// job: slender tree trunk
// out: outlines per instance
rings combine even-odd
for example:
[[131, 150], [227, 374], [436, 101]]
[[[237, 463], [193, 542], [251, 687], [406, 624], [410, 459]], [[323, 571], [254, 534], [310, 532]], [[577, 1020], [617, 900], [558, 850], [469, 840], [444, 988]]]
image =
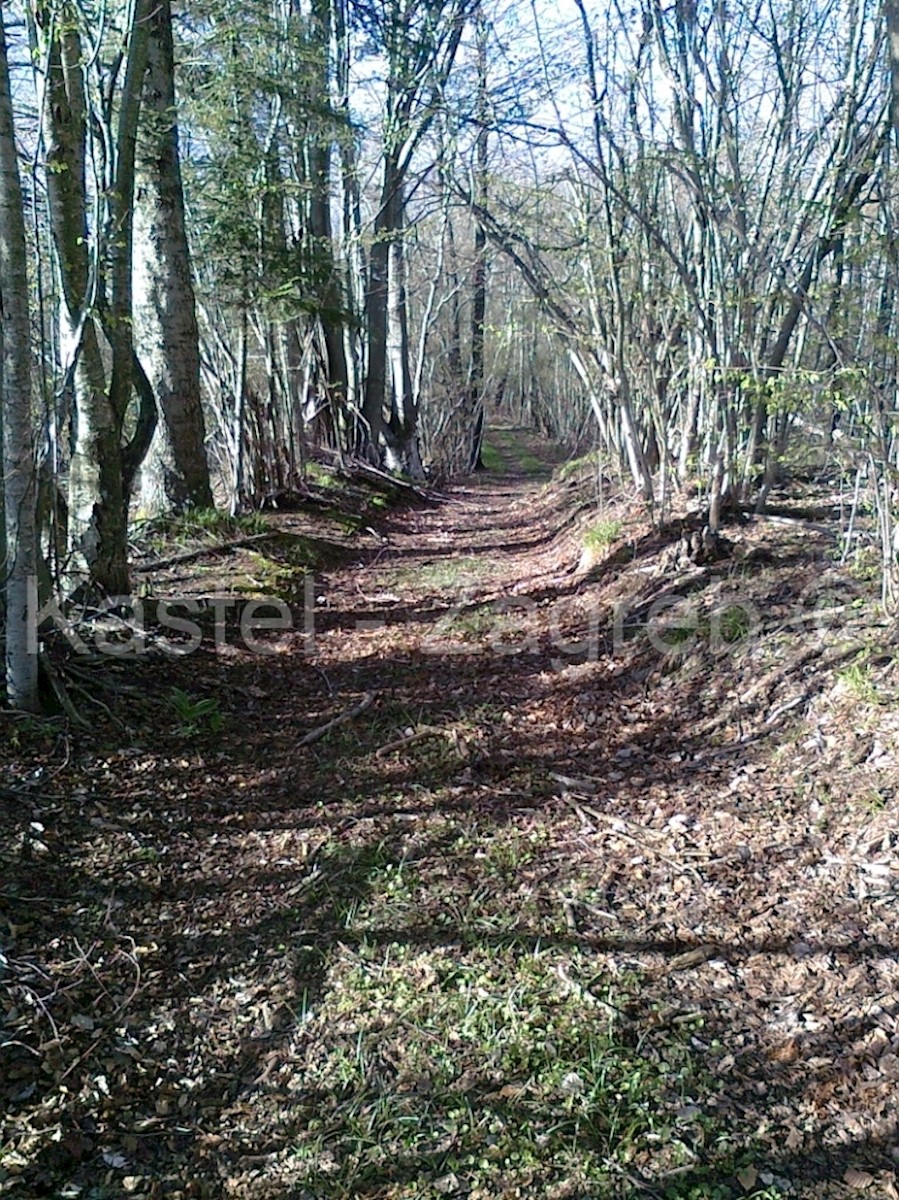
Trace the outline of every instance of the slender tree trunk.
[[[328, 384], [332, 413], [344, 412], [349, 398], [350, 382], [344, 334], [347, 299], [335, 253], [331, 214], [331, 165], [333, 132], [329, 122], [320, 120], [312, 123], [308, 154], [310, 195], [309, 210], [310, 231], [317, 256], [321, 261], [324, 279], [319, 301], [320, 319], [327, 356]], [[324, 114], [329, 111], [329, 65], [332, 25], [331, 0], [313, 0], [310, 19], [312, 39], [318, 54], [312, 84], [311, 108]]]
[[[487, 306], [487, 233], [482, 221], [476, 217], [475, 226], [475, 252], [471, 328], [471, 366], [469, 386], [471, 420], [468, 467], [473, 471], [482, 467], [481, 454], [484, 428], [485, 386], [485, 326]], [[488, 202], [488, 167], [489, 133], [488, 127], [487, 26], [483, 9], [483, 4], [479, 4], [476, 20], [479, 130], [476, 141], [475, 154], [476, 160], [474, 189], [479, 210], [486, 209]]]
[[95, 323], [97, 281], [91, 272], [86, 204], [85, 140], [88, 117], [82, 72], [82, 52], [74, 13], [67, 8], [55, 17], [40, 5], [35, 12], [35, 28], [49, 39], [43, 130], [47, 171], [48, 210], [60, 276], [59, 333], [62, 367], [71, 377], [74, 394], [74, 433], [69, 475], [69, 518], [70, 584], [86, 583], [115, 596], [128, 591], [127, 540], [120, 425], [110, 393]]
[[6, 694], [12, 709], [38, 711], [38, 664], [35, 629], [31, 625], [29, 600], [37, 594], [36, 486], [31, 407], [29, 294], [23, 204], [16, 151], [4, 23], [0, 14], [0, 310], [2, 346], [2, 400], [0, 404], [6, 553], [0, 566], [0, 575], [5, 581], [6, 617]]
[[245, 306], [241, 311], [239, 320], [238, 349], [234, 372], [234, 405], [232, 435], [234, 473], [230, 506], [230, 511], [233, 516], [240, 511], [247, 492], [247, 406], [248, 340], [249, 333], [247, 312]]
[[362, 214], [357, 147], [349, 134], [352, 127], [351, 104], [351, 38], [348, 14], [348, 0], [332, 0], [332, 25], [336, 114], [344, 130], [344, 136], [340, 140], [340, 190], [342, 214], [340, 256], [345, 265], [344, 284], [350, 318], [343, 326], [344, 359], [346, 363], [348, 380], [347, 407], [351, 415], [352, 424], [347, 439], [349, 445], [358, 449], [365, 436], [359, 417], [363, 401], [363, 350], [361, 332], [364, 327], [365, 294], [368, 270], [362, 239]]
[[884, 0], [884, 10], [886, 21], [888, 41], [888, 54], [891, 78], [891, 118], [893, 127], [899, 137], [899, 0]]
[[[885, 605], [894, 610], [899, 592], [899, 515], [896, 508], [896, 491], [892, 485], [889, 470], [884, 469], [881, 494], [883, 498], [881, 505], [881, 536], [883, 560], [883, 597]], [[891, 124], [895, 137], [899, 141], [899, 0], [884, 0], [888, 40], [888, 52], [891, 76]], [[881, 409], [878, 422], [882, 431], [884, 426], [883, 415]], [[888, 468], [889, 454], [888, 448], [884, 456], [884, 467]]]
[[175, 101], [171, 0], [156, 0], [149, 21], [148, 68], [144, 86], [136, 162], [133, 269], [134, 331], [137, 350], [158, 403], [160, 419], [142, 472], [141, 507], [148, 513], [179, 512], [191, 507], [211, 508], [213, 502], [205, 446], [205, 431], [200, 388], [199, 335], [186, 229]]
[[423, 478], [424, 474], [419, 451], [417, 434], [418, 414], [412, 379], [407, 303], [404, 228], [404, 216], [401, 204], [397, 217], [397, 230], [390, 244], [388, 278], [388, 321], [387, 344], [390, 373], [390, 426], [396, 445], [390, 448], [390, 454], [396, 461], [388, 462], [391, 467], [408, 472], [415, 478]]
[[[110, 398], [121, 434], [132, 396], [134, 380], [133, 301], [133, 230], [137, 133], [149, 50], [149, 18], [157, 0], [135, 0], [116, 128], [115, 165], [109, 197], [109, 223], [107, 252], [109, 261], [107, 286], [109, 319], [104, 320], [104, 332], [111, 349]], [[123, 487], [123, 504], [127, 512], [129, 495]]]
[[390, 257], [391, 244], [397, 228], [401, 183], [396, 153], [386, 153], [384, 163], [380, 207], [375, 223], [373, 244], [369, 256], [369, 280], [366, 301], [366, 321], [368, 360], [363, 407], [363, 416], [367, 426], [371, 449], [376, 454], [380, 454], [380, 443], [385, 432], [384, 409], [387, 398], [388, 366], [388, 324]]

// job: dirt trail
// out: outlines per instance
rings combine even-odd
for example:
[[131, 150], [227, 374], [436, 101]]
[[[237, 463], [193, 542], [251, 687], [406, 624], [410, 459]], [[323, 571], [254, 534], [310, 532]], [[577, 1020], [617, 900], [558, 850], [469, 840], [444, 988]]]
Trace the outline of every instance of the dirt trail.
[[[765, 675], [762, 660], [672, 669], [635, 640], [611, 653], [605, 626], [588, 636], [617, 568], [591, 586], [573, 575], [578, 547], [564, 536], [565, 502], [542, 491], [551, 457], [537, 439], [510, 432], [493, 437], [494, 471], [447, 490], [442, 503], [392, 514], [358, 537], [353, 561], [316, 579], [314, 648], [302, 626], [262, 656], [229, 641], [181, 660], [151, 658], [139, 668], [142, 688], [176, 687], [220, 701], [222, 731], [135, 718], [85, 734], [12, 725], [15, 745], [7, 750], [0, 945], [12, 963], [0, 1054], [0, 1195], [299, 1198], [665, 1197], [669, 1200], [896, 1195], [895, 1085], [899, 1075], [899, 988], [889, 812], [829, 810], [800, 739], [739, 740], [724, 720], [733, 691]], [[770, 595], [816, 564], [806, 537], [802, 558], [757, 581]], [[370, 697], [369, 707], [304, 747], [301, 740]], [[634, 588], [652, 579], [633, 542]]]

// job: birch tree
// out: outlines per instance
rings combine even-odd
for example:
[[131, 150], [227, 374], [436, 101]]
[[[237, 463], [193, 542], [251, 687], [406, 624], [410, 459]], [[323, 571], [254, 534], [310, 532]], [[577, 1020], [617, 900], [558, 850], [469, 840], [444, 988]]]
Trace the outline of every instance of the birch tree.
[[[470, 375], [468, 390], [471, 440], [468, 464], [471, 471], [480, 467], [485, 415], [485, 329], [488, 295], [488, 238], [483, 222], [475, 217], [474, 260], [472, 275], [472, 291]], [[476, 112], [477, 132], [475, 142], [472, 190], [479, 210], [484, 211], [489, 201], [489, 137], [488, 26], [482, 0], [476, 12], [476, 51], [477, 91]]]

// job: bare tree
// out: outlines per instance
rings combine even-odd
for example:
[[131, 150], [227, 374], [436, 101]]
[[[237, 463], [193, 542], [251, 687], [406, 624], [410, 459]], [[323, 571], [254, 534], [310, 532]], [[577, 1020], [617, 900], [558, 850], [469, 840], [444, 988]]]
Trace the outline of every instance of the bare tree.
[[15, 710], [36, 711], [38, 707], [38, 662], [35, 630], [32, 625], [32, 598], [36, 596], [37, 550], [35, 469], [31, 404], [31, 361], [29, 301], [24, 213], [16, 149], [5, 28], [0, 15], [0, 307], [2, 347], [2, 396], [0, 400], [0, 433], [2, 437], [3, 495], [5, 518], [5, 550], [0, 567], [5, 592], [6, 690], [9, 703]]
[[[30, 4], [29, 15], [33, 53], [41, 93], [48, 207], [59, 279], [59, 337], [63, 386], [73, 393], [73, 446], [69, 471], [68, 541], [71, 579], [116, 596], [128, 592], [127, 511], [130, 488], [154, 431], [156, 412], [152, 390], [134, 354], [132, 327], [132, 242], [135, 146], [153, 0], [132, 0], [119, 31], [120, 49], [106, 78], [89, 85], [88, 63], [98, 71], [103, 60], [100, 46], [84, 47], [84, 35], [99, 35], [95, 29], [84, 27], [77, 4]], [[123, 445], [125, 426], [135, 387], [141, 399], [134, 435]], [[108, 370], [102, 342], [108, 347]]]
[[363, 411], [372, 450], [380, 454], [383, 443], [390, 465], [420, 472], [416, 432], [418, 413], [412, 386], [406, 280], [406, 186], [414, 154], [434, 121], [443, 89], [453, 67], [472, 0], [388, 0], [362, 8], [363, 23], [387, 60], [382, 137], [381, 181], [369, 261], [369, 276], [366, 300], [367, 368]]
[[190, 507], [212, 507], [212, 495], [205, 446], [205, 432], [200, 391], [199, 335], [187, 238], [175, 98], [171, 0], [156, 0], [149, 17], [148, 67], [144, 83], [135, 168], [133, 322], [138, 353], [158, 403], [160, 420], [141, 473], [141, 507], [146, 513], [178, 512]]

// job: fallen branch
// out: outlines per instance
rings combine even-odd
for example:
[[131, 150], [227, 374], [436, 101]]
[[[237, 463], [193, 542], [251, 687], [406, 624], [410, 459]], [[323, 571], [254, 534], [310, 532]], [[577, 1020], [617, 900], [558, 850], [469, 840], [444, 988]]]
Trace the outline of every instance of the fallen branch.
[[413, 494], [425, 502], [439, 502], [439, 498], [428, 490], [416, 483], [399, 477], [370, 463], [363, 459], [356, 457], [349, 459], [344, 456], [343, 461], [339, 463], [338, 469], [343, 476], [351, 480], [357, 477], [375, 481], [383, 488], [407, 494]]
[[366, 693], [361, 701], [356, 705], [340, 714], [325, 724], [310, 731], [300, 739], [298, 745], [302, 747], [310, 745], [324, 737], [332, 730], [363, 714], [373, 704], [376, 693]]
[[720, 947], [710, 942], [671, 957], [658, 971], [657, 974], [666, 974], [695, 968], [714, 958], [719, 957], [721, 953]]
[[357, 475], [376, 479], [392, 489], [403, 492], [412, 492], [425, 499], [427, 495], [414, 484], [391, 474], [374, 466], [360, 459], [353, 459], [345, 465], [343, 469], [345, 474], [350, 477]]
[[181, 553], [165, 559], [156, 560], [150, 563], [139, 564], [133, 567], [134, 573], [148, 573], [191, 562], [208, 555], [214, 555], [224, 553], [234, 549], [246, 548], [281, 536], [276, 530], [264, 533], [217, 543], [194, 550]]
[[807, 527], [819, 532], [832, 534], [836, 531], [833, 526], [823, 525], [818, 522], [830, 520], [836, 524], [840, 518], [839, 508], [834, 505], [826, 505], [795, 506], [772, 504], [766, 504], [764, 512], [756, 513], [754, 504], [738, 504], [737, 509], [742, 515], [775, 523]]
[[376, 750], [375, 758], [382, 758], [395, 751], [435, 737], [447, 736], [447, 731], [434, 727], [427, 727], [390, 742]]
[[42, 654], [39, 661], [40, 667], [49, 682], [54, 695], [60, 707], [66, 716], [74, 724], [88, 729], [90, 723], [77, 709], [68, 692], [63, 681], [51, 663], [47, 655]]

